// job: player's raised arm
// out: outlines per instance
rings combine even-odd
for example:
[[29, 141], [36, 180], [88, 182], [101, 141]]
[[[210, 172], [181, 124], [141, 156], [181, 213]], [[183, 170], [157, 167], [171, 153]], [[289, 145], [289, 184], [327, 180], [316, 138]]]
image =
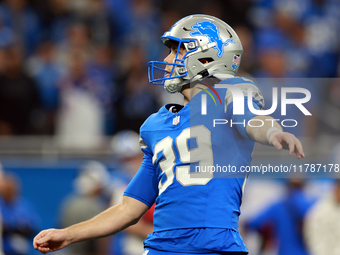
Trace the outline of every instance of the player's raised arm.
[[[255, 127], [247, 126], [246, 130], [248, 134], [253, 141], [258, 142], [265, 145], [269, 145], [273, 146], [279, 150], [284, 149], [289, 150], [290, 157], [294, 152], [298, 159], [305, 157], [302, 145], [300, 141], [292, 134], [287, 132], [283, 132], [280, 124], [275, 121], [272, 117], [266, 116], [257, 116], [252, 119], [258, 119], [263, 121], [264, 125], [261, 127]], [[272, 119], [272, 122], [267, 120]]]
[[64, 229], [50, 229], [41, 231], [33, 240], [33, 245], [35, 249], [43, 253], [59, 250], [69, 245], [69, 244], [95, 238], [107, 236], [118, 232], [133, 224], [137, 223], [140, 218], [149, 209], [147, 205], [131, 197], [124, 196], [123, 201], [119, 204], [109, 208], [88, 221], [86, 221], [76, 224]]

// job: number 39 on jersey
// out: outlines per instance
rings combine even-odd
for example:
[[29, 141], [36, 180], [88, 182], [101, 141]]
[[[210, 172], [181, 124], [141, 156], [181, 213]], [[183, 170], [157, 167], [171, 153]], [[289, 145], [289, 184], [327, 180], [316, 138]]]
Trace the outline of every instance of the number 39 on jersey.
[[[203, 125], [198, 125], [200, 126], [190, 127], [185, 129], [177, 136], [175, 140], [169, 136], [168, 136], [157, 143], [154, 150], [153, 163], [155, 165], [157, 161], [162, 172], [166, 177], [166, 181], [162, 183], [162, 181], [159, 182], [159, 194], [166, 190], [173, 182], [176, 174], [176, 179], [182, 186], [199, 185], [206, 185], [213, 177], [213, 172], [190, 172], [190, 164], [195, 163], [199, 163], [199, 170], [203, 167], [213, 166], [213, 157], [211, 139], [211, 131]], [[176, 155], [175, 150], [177, 150], [179, 156], [178, 160], [183, 164], [176, 164]], [[196, 147], [189, 149], [189, 145], [195, 143], [192, 141], [196, 141]], [[163, 157], [160, 161], [158, 157], [162, 151]]]

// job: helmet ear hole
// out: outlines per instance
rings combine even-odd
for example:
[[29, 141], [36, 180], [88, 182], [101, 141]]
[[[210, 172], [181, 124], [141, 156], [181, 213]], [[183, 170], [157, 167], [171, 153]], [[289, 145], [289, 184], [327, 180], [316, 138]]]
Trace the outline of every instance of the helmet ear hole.
[[201, 59], [197, 59], [203, 64], [207, 64], [214, 61], [214, 59], [212, 58], [199, 58]]

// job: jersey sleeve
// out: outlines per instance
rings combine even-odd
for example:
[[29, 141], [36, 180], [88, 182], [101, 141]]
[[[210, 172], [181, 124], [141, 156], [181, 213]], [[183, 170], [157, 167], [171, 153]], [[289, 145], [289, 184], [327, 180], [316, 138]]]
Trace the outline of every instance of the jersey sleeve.
[[154, 204], [155, 200], [158, 195], [158, 178], [154, 166], [152, 162], [152, 155], [143, 140], [141, 138], [140, 145], [141, 143], [141, 148], [144, 153], [143, 161], [137, 173], [129, 184], [124, 193], [124, 196], [128, 196], [136, 199], [146, 204], [150, 208]]
[[[248, 105], [248, 100], [253, 100], [252, 101], [253, 107], [257, 110], [264, 109], [264, 100], [263, 96], [261, 92], [253, 82], [247, 79], [243, 78], [245, 81], [237, 84], [233, 84], [233, 87], [237, 87], [242, 93], [244, 97], [244, 115], [234, 115], [233, 112], [234, 103], [233, 98], [234, 95], [232, 94], [231, 90], [228, 89], [225, 96], [225, 110], [227, 114], [230, 118], [240, 134], [246, 139], [250, 139], [250, 138], [246, 131], [247, 124], [249, 120], [257, 116], [249, 110]], [[252, 98], [250, 99], [248, 97], [248, 89], [251, 88], [252, 92]]]
[[[251, 139], [246, 131], [247, 124], [249, 120], [257, 116], [249, 110], [248, 105], [248, 100], [249, 99], [245, 98], [244, 115], [234, 115], [232, 114], [233, 110], [233, 103], [229, 104], [227, 111], [228, 115], [232, 117], [231, 118], [233, 125], [243, 137], [247, 139]], [[253, 107], [258, 110], [260, 110], [260, 108], [258, 104], [256, 104], [253, 100]]]

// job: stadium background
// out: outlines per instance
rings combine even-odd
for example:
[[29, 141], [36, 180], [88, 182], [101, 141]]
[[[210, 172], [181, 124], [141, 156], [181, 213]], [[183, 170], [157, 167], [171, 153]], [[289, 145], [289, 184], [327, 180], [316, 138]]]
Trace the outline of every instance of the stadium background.
[[[313, 116], [308, 118], [297, 117], [301, 123], [293, 132], [303, 141], [307, 157], [302, 163], [340, 163], [340, 149], [337, 145], [340, 141], [340, 83], [338, 78], [340, 74], [339, 56], [340, 50], [340, 3], [336, 0], [244, 0], [212, 1], [112, 0], [1, 0], [0, 5], [0, 161], [5, 172], [14, 172], [20, 181], [21, 195], [34, 206], [40, 219], [38, 229], [57, 227], [61, 202], [73, 189], [73, 183], [81, 166], [89, 160], [103, 162], [114, 177], [121, 159], [111, 147], [112, 136], [123, 130], [133, 130], [137, 132], [145, 119], [167, 102], [180, 102], [180, 97], [166, 94], [162, 87], [148, 84], [147, 61], [163, 59], [167, 52], [159, 39], [160, 35], [182, 16], [197, 13], [209, 14], [221, 18], [233, 27], [239, 35], [244, 47], [244, 53], [238, 75], [256, 79], [303, 78], [308, 83], [308, 79], [319, 79], [323, 86], [308, 87], [313, 94], [307, 108], [312, 110]], [[278, 200], [284, 192], [285, 179], [267, 179], [249, 180], [249, 192], [244, 199], [243, 217], [247, 218], [259, 211], [272, 201]], [[256, 146], [253, 165], [280, 162], [284, 164], [299, 163], [292, 158], [287, 159], [286, 152], [277, 152], [263, 146]], [[313, 179], [307, 181], [307, 191], [311, 196], [320, 197], [333, 186], [331, 179]], [[250, 237], [249, 245], [255, 241]]]

